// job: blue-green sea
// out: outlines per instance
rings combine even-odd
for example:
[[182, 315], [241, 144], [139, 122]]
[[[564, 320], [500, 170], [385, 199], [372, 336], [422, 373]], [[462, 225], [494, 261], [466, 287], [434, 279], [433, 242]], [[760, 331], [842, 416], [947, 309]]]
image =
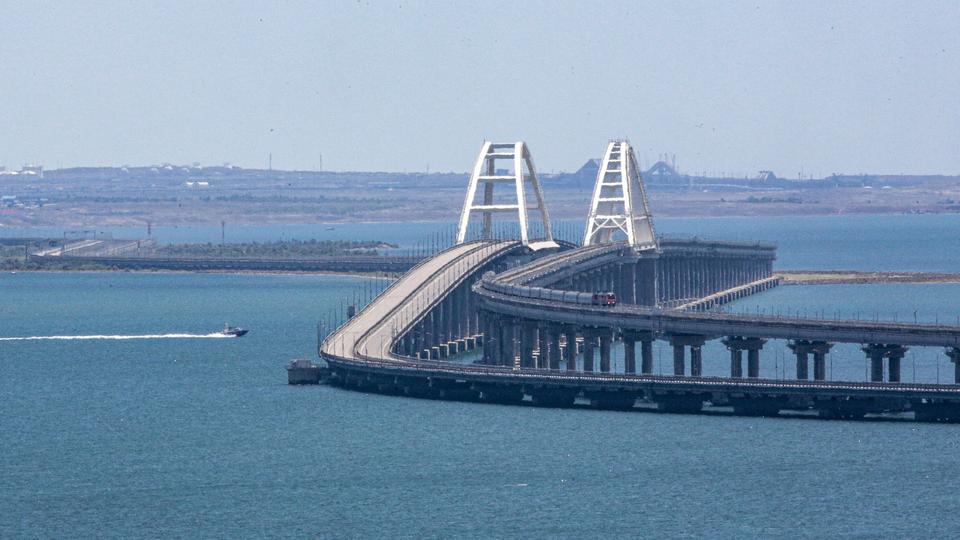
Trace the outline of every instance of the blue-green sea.
[[[0, 273], [0, 538], [78, 538], [399, 537], [403, 538], [786, 537], [950, 537], [960, 535], [953, 481], [960, 442], [960, 427], [946, 425], [721, 417], [547, 409], [420, 400], [364, 394], [327, 387], [289, 387], [283, 367], [291, 358], [315, 356], [317, 322], [384, 282], [339, 276], [157, 273]], [[658, 229], [717, 238], [777, 240], [781, 267], [954, 271], [960, 269], [957, 216], [872, 216], [853, 218], [659, 220]], [[960, 313], [960, 284], [783, 287], [745, 300], [729, 309], [926, 320], [953, 321]], [[938, 349], [911, 349], [903, 366], [903, 380], [950, 380], [952, 369]], [[830, 357], [829, 376], [862, 381], [866, 363], [855, 347], [837, 346]], [[411, 245], [419, 236], [447, 225], [416, 224], [405, 227], [366, 225], [369, 236]], [[779, 344], [770, 342], [761, 356], [765, 376], [792, 376], [791, 359]], [[721, 374], [730, 366], [723, 346], [709, 344], [704, 353], [705, 374]], [[244, 338], [201, 337], [221, 329], [225, 321], [251, 329]], [[5, 340], [1, 338], [100, 335], [110, 339]], [[278, 238], [277, 229], [265, 228], [255, 238]], [[201, 335], [125, 340], [129, 336]], [[667, 371], [668, 350], [655, 353]]]

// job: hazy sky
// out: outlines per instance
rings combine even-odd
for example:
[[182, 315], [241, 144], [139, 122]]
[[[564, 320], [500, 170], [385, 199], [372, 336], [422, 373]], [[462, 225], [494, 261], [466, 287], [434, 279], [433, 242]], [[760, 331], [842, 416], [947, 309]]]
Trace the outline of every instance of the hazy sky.
[[0, 164], [15, 168], [29, 161], [55, 166], [230, 162], [247, 167], [265, 167], [272, 151], [274, 168], [316, 168], [339, 170], [468, 170], [483, 139], [528, 141], [540, 170], [576, 170], [586, 158], [599, 156], [609, 138], [629, 137], [645, 164], [662, 152], [676, 153], [681, 170], [745, 175], [767, 167], [782, 175], [871, 172], [960, 174], [960, 2], [649, 2], [317, 2], [45, 2], [0, 0]]

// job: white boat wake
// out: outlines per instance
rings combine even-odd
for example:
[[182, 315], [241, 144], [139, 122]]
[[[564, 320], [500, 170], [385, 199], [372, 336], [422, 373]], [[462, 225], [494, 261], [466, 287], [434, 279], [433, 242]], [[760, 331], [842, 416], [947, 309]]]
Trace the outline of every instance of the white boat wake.
[[204, 334], [174, 333], [164, 334], [124, 335], [84, 335], [42, 336], [10, 337], [0, 337], [0, 341], [37, 341], [60, 340], [133, 340], [156, 339], [215, 339], [236, 337], [231, 335], [226, 335], [220, 332]]

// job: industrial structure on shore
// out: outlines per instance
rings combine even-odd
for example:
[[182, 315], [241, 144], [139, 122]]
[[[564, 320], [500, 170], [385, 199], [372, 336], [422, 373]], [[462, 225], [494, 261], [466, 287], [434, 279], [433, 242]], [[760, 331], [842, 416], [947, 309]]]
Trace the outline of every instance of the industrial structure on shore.
[[[324, 340], [319, 352], [329, 365], [329, 382], [348, 389], [428, 398], [565, 407], [582, 406], [609, 409], [653, 408], [670, 412], [698, 413], [707, 405], [727, 407], [735, 414], [768, 416], [796, 412], [827, 418], [860, 418], [873, 413], [905, 413], [920, 421], [960, 421], [960, 384], [901, 383], [900, 362], [908, 346], [944, 347], [957, 366], [955, 382], [960, 383], [960, 326], [810, 319], [723, 313], [713, 307], [778, 285], [772, 273], [776, 251], [773, 245], [661, 238], [657, 237], [634, 153], [628, 141], [610, 141], [599, 167], [582, 246], [555, 241], [528, 146], [523, 143], [485, 143], [472, 173], [455, 245], [418, 264]], [[827, 381], [826, 358], [834, 343], [860, 343], [871, 364], [870, 381]], [[796, 357], [796, 377], [790, 380], [760, 378], [763, 344], [772, 339], [786, 340]], [[729, 377], [703, 377], [701, 348], [709, 340], [720, 339], [730, 352]], [[652, 342], [665, 339], [673, 348], [673, 375], [653, 374]], [[495, 213], [506, 213], [519, 222], [517, 239], [491, 239], [491, 223]], [[615, 340], [624, 344], [623, 372], [611, 370], [611, 351]], [[478, 363], [457, 362], [458, 354], [482, 348]], [[528, 211], [535, 211], [540, 220], [530, 225]], [[480, 214], [481, 223], [470, 225], [474, 214]], [[508, 187], [506, 201], [497, 187]]]

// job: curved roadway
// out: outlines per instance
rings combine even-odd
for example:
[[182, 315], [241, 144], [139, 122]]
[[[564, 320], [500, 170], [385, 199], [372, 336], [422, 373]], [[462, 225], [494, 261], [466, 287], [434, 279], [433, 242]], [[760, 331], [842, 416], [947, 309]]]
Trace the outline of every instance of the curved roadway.
[[330, 335], [323, 343], [321, 353], [325, 356], [354, 361], [371, 361], [381, 363], [409, 362], [413, 359], [398, 356], [391, 352], [393, 343], [417, 322], [453, 288], [462, 282], [487, 262], [496, 259], [520, 246], [519, 242], [481, 241], [457, 245], [423, 261], [409, 271], [377, 297], [360, 312]]
[[[460, 380], [515, 382], [534, 385], [577, 386], [581, 388], [646, 390], [669, 389], [700, 392], [723, 391], [776, 391], [780, 395], [790, 395], [831, 392], [847, 395], [899, 397], [918, 394], [955, 399], [960, 397], [960, 387], [955, 385], [725, 378], [642, 375], [512, 368], [499, 366], [457, 364], [449, 362], [420, 360], [395, 354], [393, 348], [396, 340], [411, 328], [452, 290], [487, 264], [521, 247], [518, 242], [480, 241], [455, 246], [416, 266], [386, 290], [362, 311], [330, 335], [323, 343], [320, 353], [334, 366], [367, 372], [404, 374], [429, 379], [436, 377]], [[621, 306], [614, 309], [533, 300], [485, 290], [485, 282], [474, 286], [483, 298], [487, 309], [497, 306], [511, 315], [578, 322], [595, 315], [616, 326], [637, 322], [630, 315], [631, 311], [683, 319], [707, 320], [717, 318], [715, 314], [691, 313], [646, 308]], [[549, 274], [552, 266], [609, 254], [613, 246], [597, 246], [551, 255], [497, 275], [497, 281], [508, 278], [516, 284]]]

